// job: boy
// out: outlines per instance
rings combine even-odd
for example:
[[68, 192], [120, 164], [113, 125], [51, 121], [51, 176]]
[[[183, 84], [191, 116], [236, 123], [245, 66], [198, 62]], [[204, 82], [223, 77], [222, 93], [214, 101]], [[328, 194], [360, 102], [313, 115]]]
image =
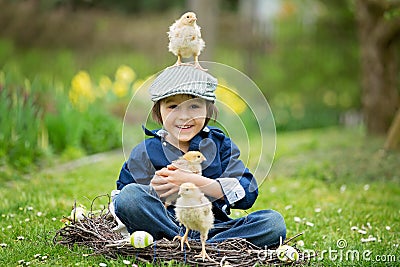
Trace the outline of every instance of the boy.
[[[216, 117], [217, 111], [215, 104], [217, 81], [213, 76], [192, 66], [183, 65], [165, 69], [154, 81], [149, 88], [151, 98], [154, 103], [152, 113], [154, 120], [162, 125], [162, 129], [152, 131], [144, 129], [145, 133], [151, 137], [134, 147], [129, 158], [122, 167], [116, 188], [121, 191], [114, 199], [116, 216], [127, 226], [129, 232], [141, 230], [149, 232], [156, 240], [163, 238], [172, 239], [181, 232], [173, 206], [165, 206], [162, 200], [178, 191], [180, 184], [187, 182], [193, 182], [213, 202], [214, 226], [209, 232], [209, 242], [220, 242], [228, 238], [244, 238], [260, 247], [279, 245], [280, 239], [285, 240], [286, 228], [283, 218], [278, 212], [271, 210], [261, 210], [251, 213], [244, 217], [235, 219], [228, 217], [231, 208], [240, 209], [248, 209], [253, 205], [258, 195], [256, 180], [239, 158], [240, 152], [237, 146], [220, 129], [206, 126], [210, 119]], [[207, 159], [202, 164], [202, 174], [191, 173], [173, 167], [170, 163], [188, 151], [200, 151]], [[199, 233], [192, 230], [188, 238], [199, 239]]]

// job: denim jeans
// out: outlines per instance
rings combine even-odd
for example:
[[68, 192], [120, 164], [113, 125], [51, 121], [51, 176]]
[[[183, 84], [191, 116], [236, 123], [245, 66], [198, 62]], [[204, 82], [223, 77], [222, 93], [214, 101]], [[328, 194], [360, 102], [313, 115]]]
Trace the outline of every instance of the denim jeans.
[[[157, 240], [164, 238], [171, 240], [177, 235], [182, 235], [185, 231], [176, 219], [172, 206], [168, 206], [167, 210], [155, 191], [151, 186], [132, 183], [124, 187], [114, 200], [115, 212], [118, 217], [126, 226], [130, 233], [140, 230], [147, 231]], [[207, 242], [221, 242], [229, 238], [243, 238], [260, 247], [271, 247], [279, 244], [281, 237], [283, 241], [286, 236], [286, 226], [283, 218], [278, 212], [271, 210], [259, 210], [237, 219], [231, 219], [225, 222], [216, 221], [213, 228], [209, 232]], [[199, 240], [200, 233], [196, 231], [190, 231], [189, 235], [189, 239]]]

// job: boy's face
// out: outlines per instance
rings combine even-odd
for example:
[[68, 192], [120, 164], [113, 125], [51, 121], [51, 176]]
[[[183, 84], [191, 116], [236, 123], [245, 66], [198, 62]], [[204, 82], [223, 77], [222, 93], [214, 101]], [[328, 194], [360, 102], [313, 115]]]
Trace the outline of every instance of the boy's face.
[[160, 112], [164, 128], [169, 134], [167, 135], [166, 140], [182, 150], [187, 151], [191, 139], [198, 133], [199, 133], [204, 126], [207, 112], [205, 99], [196, 98], [186, 95], [175, 95], [161, 100], [160, 105]]

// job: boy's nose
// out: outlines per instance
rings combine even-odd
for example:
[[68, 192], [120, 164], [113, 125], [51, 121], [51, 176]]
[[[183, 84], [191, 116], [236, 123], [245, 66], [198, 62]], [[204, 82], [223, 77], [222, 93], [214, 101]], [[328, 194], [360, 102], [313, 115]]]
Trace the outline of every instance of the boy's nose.
[[186, 117], [190, 116], [190, 110], [184, 106], [181, 106], [178, 110], [178, 116], [182, 117]]
[[181, 112], [180, 113], [178, 117], [179, 121], [185, 123], [189, 121], [190, 119], [191, 121], [191, 117], [189, 113], [187, 112], [183, 112], [185, 111]]
[[183, 124], [187, 123], [192, 120], [196, 117], [196, 115], [191, 113], [190, 111], [186, 111], [182, 110], [179, 114], [178, 118], [181, 124], [182, 122]]

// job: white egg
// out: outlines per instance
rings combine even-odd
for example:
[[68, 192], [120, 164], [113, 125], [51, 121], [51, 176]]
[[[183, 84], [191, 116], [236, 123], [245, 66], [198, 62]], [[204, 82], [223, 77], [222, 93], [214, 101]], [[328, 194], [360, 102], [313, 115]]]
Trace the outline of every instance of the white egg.
[[153, 236], [147, 232], [143, 231], [136, 231], [132, 233], [130, 237], [130, 242], [133, 247], [138, 248], [143, 248], [153, 244]]
[[279, 260], [286, 262], [293, 262], [298, 260], [299, 259], [299, 255], [297, 250], [294, 248], [288, 245], [282, 245], [277, 248], [276, 253]]
[[82, 207], [75, 207], [71, 212], [71, 219], [74, 221], [79, 221], [84, 219], [85, 218], [85, 214], [86, 212], [84, 208]]

